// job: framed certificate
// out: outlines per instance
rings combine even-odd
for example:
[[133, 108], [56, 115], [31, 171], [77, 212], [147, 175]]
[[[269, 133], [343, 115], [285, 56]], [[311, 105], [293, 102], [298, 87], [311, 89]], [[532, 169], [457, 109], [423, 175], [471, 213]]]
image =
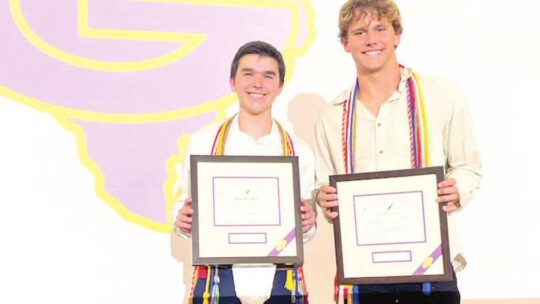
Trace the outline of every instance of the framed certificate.
[[191, 176], [192, 206], [194, 210], [192, 228], [193, 265], [255, 263], [272, 263], [277, 264], [292, 263], [303, 264], [303, 246], [300, 204], [300, 192], [298, 158], [291, 156], [224, 156], [192, 155], [190, 160]]
[[336, 188], [339, 198], [338, 217], [334, 219], [334, 231], [338, 278], [338, 284], [355, 284], [359, 285], [446, 281], [453, 281], [449, 253], [447, 223], [447, 215], [442, 209], [442, 205], [436, 202], [438, 182], [442, 181], [444, 173], [442, 167], [426, 168], [330, 176], [330, 185]]

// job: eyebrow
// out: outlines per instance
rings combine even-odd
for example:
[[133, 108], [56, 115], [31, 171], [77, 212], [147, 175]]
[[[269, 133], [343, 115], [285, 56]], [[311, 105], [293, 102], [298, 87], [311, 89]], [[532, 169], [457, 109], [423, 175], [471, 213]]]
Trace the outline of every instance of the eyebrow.
[[371, 23], [367, 26], [360, 26], [351, 30], [351, 32], [362, 31], [366, 31], [370, 28], [377, 28], [389, 26], [391, 24], [387, 21], [383, 22], [379, 21], [375, 21], [377, 22]]
[[243, 68], [239, 71], [244, 72], [254, 72], [254, 70], [250, 68]]
[[277, 73], [273, 71], [265, 71], [264, 74], [266, 75], [273, 76], [277, 76]]
[[360, 27], [352, 29], [351, 30], [350, 32], [365, 31], [366, 31], [366, 28], [364, 27]]

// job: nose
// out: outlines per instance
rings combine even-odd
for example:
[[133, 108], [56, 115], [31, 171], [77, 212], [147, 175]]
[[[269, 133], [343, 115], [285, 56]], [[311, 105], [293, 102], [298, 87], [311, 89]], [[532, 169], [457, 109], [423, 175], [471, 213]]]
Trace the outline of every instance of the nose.
[[255, 74], [255, 76], [253, 78], [253, 83], [252, 83], [254, 87], [261, 88], [263, 85], [263, 76], [259, 74]]
[[377, 43], [376, 40], [376, 34], [372, 31], [367, 31], [365, 35], [365, 44], [368, 45], [375, 45]]

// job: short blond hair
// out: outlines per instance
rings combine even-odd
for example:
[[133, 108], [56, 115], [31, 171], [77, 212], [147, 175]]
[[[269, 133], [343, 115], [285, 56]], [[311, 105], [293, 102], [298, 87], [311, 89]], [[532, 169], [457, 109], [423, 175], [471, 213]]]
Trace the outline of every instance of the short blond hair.
[[342, 5], [339, 14], [339, 38], [346, 39], [350, 25], [356, 20], [365, 16], [366, 14], [371, 13], [379, 18], [386, 18], [392, 25], [396, 34], [401, 34], [403, 30], [401, 22], [401, 18], [399, 10], [396, 4], [391, 0], [349, 0]]

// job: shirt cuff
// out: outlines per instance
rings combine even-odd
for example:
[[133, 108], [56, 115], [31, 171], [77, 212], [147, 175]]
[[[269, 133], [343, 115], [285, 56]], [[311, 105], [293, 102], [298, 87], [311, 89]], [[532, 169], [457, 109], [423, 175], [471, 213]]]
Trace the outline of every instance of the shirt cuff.
[[174, 229], [175, 234], [182, 238], [187, 239], [191, 238], [191, 234], [190, 233], [186, 233], [182, 232], [179, 228], [175, 226]]
[[316, 232], [317, 228], [316, 229], [316, 224], [314, 224], [311, 229], [307, 232], [303, 234], [303, 242], [305, 243], [311, 240], [314, 236]]

